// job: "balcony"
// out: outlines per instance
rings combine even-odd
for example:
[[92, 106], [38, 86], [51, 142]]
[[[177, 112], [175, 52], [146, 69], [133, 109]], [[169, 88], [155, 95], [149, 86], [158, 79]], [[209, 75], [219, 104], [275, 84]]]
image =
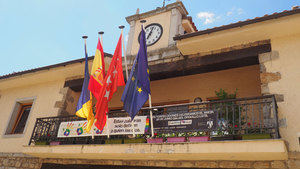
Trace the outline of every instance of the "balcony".
[[[261, 96], [263, 97], [246, 98], [217, 101], [194, 103], [160, 106], [152, 107], [152, 109], [154, 120], [159, 126], [154, 126], [155, 137], [163, 138], [163, 143], [168, 142], [168, 138], [178, 136], [186, 138], [181, 142], [187, 142], [191, 136], [204, 136], [209, 137], [209, 140], [239, 140], [243, 138], [251, 138], [251, 135], [263, 135], [267, 138], [274, 139], [279, 138], [276, 102], [274, 96]], [[103, 144], [110, 142], [106, 140], [122, 140], [132, 138], [132, 134], [124, 135], [115, 135], [111, 134], [110, 137], [104, 136], [70, 137], [57, 137], [61, 122], [80, 121], [85, 120], [76, 116], [67, 116], [65, 117], [54, 117], [38, 118], [35, 125], [29, 145], [39, 142], [45, 142], [46, 144], [52, 142], [59, 142], [59, 144]], [[127, 117], [129, 115], [121, 109], [117, 111], [110, 111], [108, 117], [111, 118]], [[144, 108], [139, 112], [138, 116], [146, 116], [149, 120], [150, 108]], [[139, 134], [135, 137], [145, 139], [151, 137], [150, 129], [143, 134]], [[175, 125], [183, 119], [187, 124], [187, 125]], [[209, 122], [211, 123], [212, 127], [206, 127]], [[194, 124], [193, 120], [197, 123], [203, 123], [200, 125]], [[200, 117], [198, 120], [196, 116]]]
[[[58, 157], [79, 158], [85, 153], [85, 158], [116, 159], [134, 159], [139, 160], [144, 158], [172, 160], [176, 159], [197, 160], [246, 160], [251, 158], [251, 160], [282, 160], [288, 157], [284, 142], [278, 138], [280, 138], [278, 127], [277, 112], [277, 107], [275, 97], [271, 95], [257, 97], [233, 99], [216, 101], [158, 106], [150, 108], [143, 108], [139, 113], [137, 117], [143, 117], [149, 119], [151, 109], [153, 113], [154, 137], [151, 137], [151, 124], [148, 128], [146, 123], [145, 132], [139, 133], [140, 131], [135, 128], [135, 132], [129, 130], [130, 134], [118, 134], [114, 129], [108, 130], [109, 134], [94, 133], [93, 135], [81, 136], [62, 136], [61, 124], [68, 122], [85, 121], [77, 116], [37, 118], [28, 147], [25, 147], [24, 153], [39, 157], [54, 158]], [[108, 112], [109, 119], [129, 118], [127, 113], [122, 110]], [[138, 127], [135, 123], [128, 123]], [[129, 125], [129, 129], [134, 127]]]

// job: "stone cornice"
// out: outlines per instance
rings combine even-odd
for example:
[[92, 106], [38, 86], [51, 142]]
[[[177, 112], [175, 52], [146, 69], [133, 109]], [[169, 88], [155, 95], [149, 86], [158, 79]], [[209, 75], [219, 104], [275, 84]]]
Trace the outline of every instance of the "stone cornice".
[[189, 15], [185, 7], [181, 1], [179, 1], [174, 3], [173, 3], [161, 8], [162, 7], [159, 7], [154, 10], [149, 11], [141, 14], [137, 14], [126, 17], [126, 20], [129, 24], [132, 21], [143, 19], [151, 16], [154, 15], [165, 12], [171, 10], [175, 8], [177, 8], [183, 16]]

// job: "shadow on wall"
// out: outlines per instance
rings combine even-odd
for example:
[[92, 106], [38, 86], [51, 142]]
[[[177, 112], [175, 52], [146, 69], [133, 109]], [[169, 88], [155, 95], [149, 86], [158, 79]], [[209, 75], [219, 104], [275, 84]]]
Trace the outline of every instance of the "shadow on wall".
[[[100, 165], [81, 165], [77, 164], [67, 165], [60, 164], [44, 163], [41, 168], [42, 169], [54, 169], [52, 168], [59, 169], [93, 169], [168, 169], [170, 168], [162, 167], [152, 167], [134, 166], [118, 166]], [[176, 168], [179, 169], [187, 169], [185, 168]]]

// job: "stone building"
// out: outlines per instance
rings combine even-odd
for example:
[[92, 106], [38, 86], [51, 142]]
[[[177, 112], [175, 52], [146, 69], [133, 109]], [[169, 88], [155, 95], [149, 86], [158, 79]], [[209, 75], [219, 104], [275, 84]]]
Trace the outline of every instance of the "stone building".
[[[16, 73], [0, 76], [0, 118], [1, 122], [0, 127], [1, 132], [0, 143], [0, 168], [148, 168], [153, 167], [170, 168], [288, 168], [293, 169], [300, 168], [300, 125], [298, 121], [300, 117], [297, 106], [300, 101], [300, 70], [298, 66], [300, 62], [300, 10], [297, 6], [290, 10], [214, 28], [198, 31], [182, 2], [178, 1], [164, 7], [143, 13], [139, 13], [126, 17], [130, 29], [126, 53], [128, 64], [132, 64], [139, 48], [138, 39], [141, 25], [140, 20], [146, 20], [145, 27], [147, 35], [153, 32], [152, 36], [147, 36], [148, 54], [151, 84], [151, 91], [154, 115], [160, 113], [165, 115], [172, 114], [210, 111], [217, 115], [213, 124], [217, 126], [214, 130], [193, 128], [191, 132], [200, 132], [210, 141], [192, 142], [189, 135], [185, 135], [185, 141], [179, 143], [168, 141], [168, 136], [164, 136], [168, 143], [126, 143], [125, 139], [135, 140], [130, 135], [107, 138], [102, 136], [95, 136], [64, 138], [58, 138], [59, 125], [63, 122], [78, 120], [74, 115], [76, 106], [82, 88], [84, 65], [84, 59], [80, 59]], [[110, 114], [113, 118], [122, 113], [122, 103], [120, 99], [124, 88], [120, 86], [109, 104]], [[223, 100], [215, 93], [223, 90], [230, 94], [229, 100]], [[109, 144], [108, 140], [116, 140], [121, 138], [124, 144]], [[265, 135], [264, 139], [254, 139], [245, 135]], [[106, 53], [104, 62], [108, 65], [112, 56]], [[89, 57], [90, 67], [93, 57]]]

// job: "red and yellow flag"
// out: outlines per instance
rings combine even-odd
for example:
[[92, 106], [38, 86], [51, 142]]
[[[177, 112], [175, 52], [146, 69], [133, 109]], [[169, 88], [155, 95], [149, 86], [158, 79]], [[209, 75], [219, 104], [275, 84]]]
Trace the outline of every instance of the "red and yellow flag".
[[125, 84], [123, 75], [122, 62], [122, 34], [121, 34], [111, 62], [106, 76], [103, 84], [104, 84], [102, 89], [101, 90], [96, 106], [96, 116], [97, 121], [95, 122], [95, 126], [101, 131], [104, 127], [106, 123], [106, 115], [108, 112], [108, 103], [112, 98], [113, 95], [116, 91], [118, 86], [124, 86]]
[[105, 68], [104, 55], [103, 48], [100, 42], [100, 40], [98, 37], [98, 42], [96, 51], [92, 66], [91, 74], [90, 77], [89, 84], [88, 88], [95, 97], [96, 98], [98, 99], [99, 97], [100, 92], [104, 82], [105, 76]]

